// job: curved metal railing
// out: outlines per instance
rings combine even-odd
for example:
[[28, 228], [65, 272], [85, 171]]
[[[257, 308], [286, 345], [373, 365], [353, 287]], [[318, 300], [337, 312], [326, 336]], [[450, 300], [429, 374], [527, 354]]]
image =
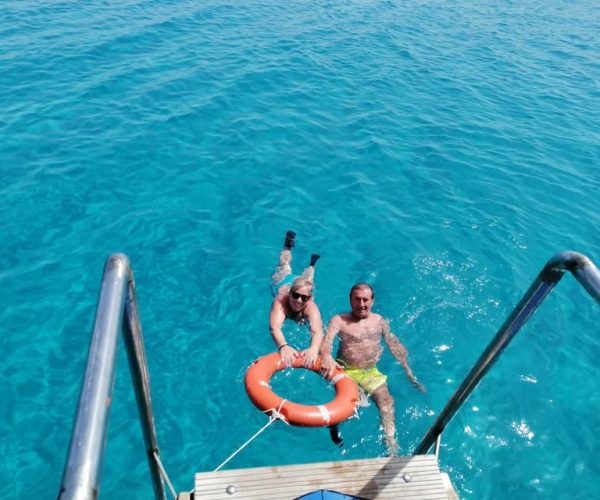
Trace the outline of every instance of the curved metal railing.
[[165, 500], [165, 493], [160, 471], [161, 465], [158, 456], [158, 447], [151, 406], [149, 379], [140, 321], [138, 315], [134, 281], [128, 258], [123, 254], [113, 254], [106, 261], [84, 378], [82, 383], [76, 416], [58, 498], [62, 500], [71, 499], [96, 499], [98, 495], [101, 467], [105, 448], [108, 420], [114, 385], [116, 353], [119, 329], [123, 331], [147, 455], [156, 499]]
[[551, 258], [482, 354], [474, 366], [453, 395], [446, 404], [413, 453], [415, 455], [427, 453], [437, 440], [436, 455], [439, 444], [439, 438], [452, 418], [507, 346], [549, 293], [560, 280], [566, 271], [570, 271], [591, 296], [600, 304], [600, 272], [591, 260], [584, 255], [575, 252], [567, 251], [558, 254]]

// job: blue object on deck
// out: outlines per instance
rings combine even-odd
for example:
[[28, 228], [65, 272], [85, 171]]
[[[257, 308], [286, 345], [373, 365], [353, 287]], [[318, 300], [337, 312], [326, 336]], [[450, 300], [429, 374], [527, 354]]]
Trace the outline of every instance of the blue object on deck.
[[362, 497], [360, 497], [344, 494], [330, 490], [316, 490], [293, 500], [367, 500]]

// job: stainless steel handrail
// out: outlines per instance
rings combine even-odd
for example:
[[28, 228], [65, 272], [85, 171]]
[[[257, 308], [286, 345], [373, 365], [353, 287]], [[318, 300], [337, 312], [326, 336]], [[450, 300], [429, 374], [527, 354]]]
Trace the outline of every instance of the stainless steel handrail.
[[123, 330], [143, 434], [156, 498], [161, 500], [165, 499], [164, 487], [154, 455], [158, 449], [150, 398], [149, 379], [135, 294], [135, 287], [128, 257], [123, 254], [113, 254], [107, 260], [104, 270], [90, 346], [68, 453], [58, 496], [59, 500], [74, 499], [94, 499], [98, 497], [101, 467], [105, 449], [108, 420], [114, 385], [116, 352], [119, 329]]
[[600, 272], [588, 257], [577, 252], [567, 251], [558, 254], [551, 258], [484, 351], [474, 366], [453, 395], [448, 401], [413, 453], [415, 455], [427, 453], [436, 440], [442, 433], [452, 418], [520, 329], [535, 311], [544, 299], [562, 277], [566, 271], [570, 271], [591, 296], [600, 304]]
[[144, 346], [140, 319], [139, 317], [133, 272], [130, 268], [128, 280], [128, 292], [125, 304], [124, 341], [128, 357], [129, 364], [138, 410], [154, 491], [156, 499], [165, 499], [165, 492], [158, 460], [159, 450], [152, 409], [148, 369]]

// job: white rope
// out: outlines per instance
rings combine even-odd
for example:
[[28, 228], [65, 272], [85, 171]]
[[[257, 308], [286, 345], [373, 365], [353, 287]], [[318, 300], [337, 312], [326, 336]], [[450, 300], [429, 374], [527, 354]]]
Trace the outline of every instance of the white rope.
[[173, 486], [163, 466], [158, 454], [157, 450], [154, 450], [153, 455], [156, 461], [162, 476], [166, 483], [170, 491], [173, 496], [174, 500], [178, 499], [177, 498], [177, 495]]
[[279, 406], [277, 410], [273, 409], [264, 411], [267, 412], [271, 412], [268, 423], [266, 424], [240, 447], [222, 463], [214, 470], [215, 472], [219, 470], [257, 437], [273, 423], [277, 420], [281, 420], [287, 423], [287, 419], [279, 413], [284, 404], [287, 400], [284, 399]]

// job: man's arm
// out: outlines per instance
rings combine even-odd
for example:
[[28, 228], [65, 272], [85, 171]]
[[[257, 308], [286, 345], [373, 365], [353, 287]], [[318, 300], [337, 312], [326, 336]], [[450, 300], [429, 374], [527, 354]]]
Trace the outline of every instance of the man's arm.
[[383, 337], [391, 352], [401, 365], [405, 371], [410, 382], [421, 392], [426, 392], [426, 388], [421, 384], [413, 373], [407, 361], [408, 353], [404, 345], [400, 343], [399, 339], [391, 332], [388, 320], [382, 319], [382, 331]]
[[341, 319], [339, 315], [335, 315], [330, 321], [328, 325], [326, 334], [321, 346], [321, 355], [322, 359], [321, 368], [322, 373], [328, 378], [332, 377], [335, 370], [339, 366], [333, 358], [332, 353], [333, 342], [340, 329], [340, 325]]
[[296, 354], [296, 352], [291, 346], [287, 345], [282, 329], [283, 322], [285, 321], [285, 312], [281, 302], [277, 299], [275, 299], [272, 304], [269, 318], [270, 334], [276, 346], [278, 347], [284, 366], [289, 367], [292, 363]]

